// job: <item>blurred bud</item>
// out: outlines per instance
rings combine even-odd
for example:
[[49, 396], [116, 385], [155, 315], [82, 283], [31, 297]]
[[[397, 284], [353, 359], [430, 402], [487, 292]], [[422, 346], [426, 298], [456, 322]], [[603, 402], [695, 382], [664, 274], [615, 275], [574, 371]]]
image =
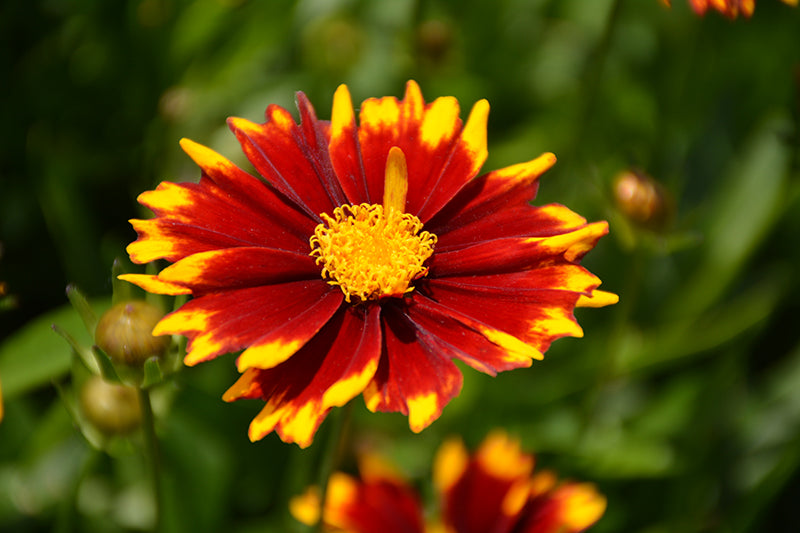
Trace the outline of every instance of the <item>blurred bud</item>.
[[116, 304], [103, 314], [97, 325], [95, 335], [95, 342], [109, 357], [113, 362], [139, 367], [143, 365], [146, 360], [154, 356], [161, 356], [169, 346], [170, 340], [169, 336], [154, 337], [152, 331], [158, 321], [162, 318], [164, 313], [158, 308], [143, 301], [131, 300]]
[[304, 57], [310, 66], [338, 76], [352, 68], [361, 59], [364, 48], [365, 38], [364, 32], [358, 23], [348, 18], [340, 17], [325, 18], [314, 20], [304, 29], [302, 41]]
[[433, 19], [422, 22], [417, 29], [417, 36], [419, 51], [422, 59], [434, 65], [443, 63], [451, 49], [453, 44], [453, 33], [451, 25], [444, 21], [436, 19]]
[[614, 181], [614, 198], [617, 206], [630, 220], [653, 229], [661, 229], [671, 215], [671, 204], [666, 190], [651, 177], [641, 172], [628, 170], [620, 173]]
[[80, 392], [80, 403], [82, 411], [89, 422], [100, 431], [107, 436], [127, 434], [138, 428], [141, 422], [141, 413], [137, 390], [132, 387], [125, 385], [110, 383], [98, 376], [92, 376], [84, 384]]
[[192, 91], [186, 87], [174, 86], [167, 89], [161, 96], [159, 100], [159, 113], [166, 119], [170, 121], [177, 121], [183, 119], [191, 111], [193, 95]]

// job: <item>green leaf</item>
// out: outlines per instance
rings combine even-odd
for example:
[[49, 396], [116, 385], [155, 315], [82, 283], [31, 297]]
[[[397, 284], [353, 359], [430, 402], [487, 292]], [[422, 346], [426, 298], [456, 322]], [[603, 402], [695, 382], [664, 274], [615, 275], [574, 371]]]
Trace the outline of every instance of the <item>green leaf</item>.
[[[4, 399], [11, 398], [43, 385], [67, 373], [70, 369], [72, 353], [72, 347], [50, 329], [55, 322], [64, 330], [70, 332], [79, 344], [87, 346], [93, 342], [86, 332], [80, 316], [75, 311], [71, 305], [67, 304], [33, 320], [9, 337], [0, 347], [0, 374], [2, 378]], [[91, 309], [98, 314], [108, 308], [111, 302], [107, 299], [91, 303]]]
[[86, 298], [75, 285], [71, 284], [67, 286], [66, 293], [70, 302], [82, 320], [86, 329], [90, 336], [93, 336], [95, 331], [98, 319], [88, 302]]

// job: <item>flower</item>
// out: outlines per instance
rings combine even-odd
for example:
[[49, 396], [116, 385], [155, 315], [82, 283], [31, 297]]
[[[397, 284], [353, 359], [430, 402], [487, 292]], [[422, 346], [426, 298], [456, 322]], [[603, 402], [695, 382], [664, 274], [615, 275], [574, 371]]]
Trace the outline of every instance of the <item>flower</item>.
[[411, 430], [418, 432], [432, 423], [461, 388], [462, 376], [452, 359], [460, 360], [487, 374], [531, 365], [558, 337], [583, 335], [572, 313], [575, 306], [601, 306], [616, 302], [616, 295], [597, 290], [600, 280], [578, 264], [608, 228], [605, 222], [590, 223], [560, 204], [531, 207], [539, 176], [556, 161], [552, 154], [476, 177], [487, 155], [486, 128], [489, 106], [485, 99], [476, 103], [463, 126], [456, 99], [446, 96], [426, 105], [417, 83], [409, 81], [403, 101], [390, 97], [364, 100], [357, 125], [349, 91], [343, 84], [335, 93], [331, 121], [320, 121], [303, 92], [297, 94], [299, 125], [283, 107], [269, 105], [264, 125], [233, 117], [227, 121], [262, 180], [253, 176], [208, 148], [185, 139], [180, 144], [203, 171], [199, 183], [163, 183], [137, 199], [156, 214], [152, 220], [131, 220], [139, 238], [126, 249], [136, 264], [164, 258], [172, 264], [155, 275], [129, 274], [119, 276], [149, 291], [164, 294], [189, 294], [194, 298], [156, 324], [154, 335], [179, 334], [189, 338], [185, 363], [191, 365], [243, 349], [236, 362], [242, 377], [222, 396], [227, 401], [258, 398], [267, 403], [248, 428], [251, 440], [258, 440], [274, 430], [285, 441], [307, 447], [329, 410], [363, 394], [368, 410], [407, 414]]
[[[323, 517], [327, 530], [358, 533], [578, 533], [594, 525], [605, 512], [606, 500], [592, 484], [568, 481], [560, 483], [552, 470], [533, 473], [534, 457], [522, 452], [519, 443], [503, 432], [496, 431], [487, 436], [477, 452], [470, 456], [460, 439], [451, 439], [442, 445], [436, 456], [433, 475], [441, 506], [439, 519], [425, 521], [420, 499], [402, 476], [373, 459], [362, 461], [359, 469], [360, 479], [338, 472], [330, 478]], [[319, 518], [320, 500], [317, 488], [313, 487], [290, 501], [290, 510], [296, 519], [307, 524], [316, 523]]]
[[521, 451], [520, 443], [499, 430], [487, 437], [474, 455], [470, 457], [461, 440], [455, 439], [445, 442], [438, 452], [434, 466], [434, 482], [442, 498], [442, 520], [448, 533], [578, 533], [593, 525], [605, 513], [606, 501], [591, 484], [572, 482], [559, 483], [553, 471], [543, 471], [533, 474], [534, 457]]
[[[689, 0], [690, 5], [698, 15], [704, 15], [709, 8], [713, 8], [729, 18], [734, 19], [741, 13], [744, 17], [751, 17], [755, 9], [755, 0]], [[792, 6], [798, 6], [798, 0], [781, 0], [786, 4]], [[667, 6], [671, 6], [671, 0], [662, 0]]]

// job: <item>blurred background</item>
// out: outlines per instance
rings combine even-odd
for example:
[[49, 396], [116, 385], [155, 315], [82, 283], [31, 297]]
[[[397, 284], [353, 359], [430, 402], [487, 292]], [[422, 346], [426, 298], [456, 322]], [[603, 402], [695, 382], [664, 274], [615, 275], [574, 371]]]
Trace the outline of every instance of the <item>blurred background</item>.
[[[237, 115], [260, 123], [270, 102], [294, 110], [294, 91], [306, 91], [320, 118], [329, 118], [333, 91], [347, 82], [356, 103], [373, 96], [402, 95], [406, 79], [417, 79], [428, 102], [444, 94], [458, 97], [464, 118], [475, 100], [490, 101], [488, 171], [554, 151], [560, 162], [542, 178], [537, 203], [561, 202], [591, 220], [609, 220], [611, 231], [583, 263], [622, 299], [614, 308], [576, 311], [586, 337], [556, 341], [542, 363], [492, 378], [466, 368], [463, 392], [431, 427], [415, 436], [402, 415], [370, 414], [356, 398], [348, 451], [367, 445], [394, 460], [431, 502], [430, 460], [441, 439], [457, 433], [473, 448], [492, 427], [506, 428], [537, 456], [538, 466], [554, 468], [563, 476], [594, 482], [609, 499], [608, 510], [593, 532], [800, 531], [800, 304], [800, 11], [775, 0], [758, 0], [753, 18], [729, 20], [713, 12], [698, 18], [682, 0], [667, 9], [657, 0], [300, 0], [10, 0], [0, 4], [0, 114], [5, 125], [0, 132], [0, 372], [5, 413], [0, 429], [0, 531], [147, 531], [153, 516], [138, 433], [99, 447], [76, 428], [65, 403], [79, 394], [72, 348], [49, 328], [54, 322], [84, 344], [92, 342], [64, 293], [70, 282], [87, 294], [97, 313], [109, 306], [115, 258], [128, 268], [124, 247], [136, 237], [127, 219], [148, 216], [134, 198], [163, 180], [197, 180], [199, 171], [177, 145], [186, 136], [248, 167], [224, 118]], [[236, 376], [232, 356], [182, 371], [153, 394], [165, 473], [166, 531], [298, 531], [287, 511], [286, 501], [316, 479], [329, 422], [306, 451], [271, 436], [250, 444], [245, 431], [261, 402], [223, 403], [220, 397]]]

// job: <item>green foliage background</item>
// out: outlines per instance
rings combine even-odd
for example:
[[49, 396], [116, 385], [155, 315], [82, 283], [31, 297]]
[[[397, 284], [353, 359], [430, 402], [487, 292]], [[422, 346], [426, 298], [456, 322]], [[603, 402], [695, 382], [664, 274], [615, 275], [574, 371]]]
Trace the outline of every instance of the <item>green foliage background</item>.
[[[347, 82], [357, 103], [370, 96], [401, 95], [407, 78], [418, 80], [428, 101], [445, 94], [458, 97], [464, 113], [480, 97], [491, 101], [488, 169], [507, 166], [552, 150], [560, 162], [542, 178], [538, 203], [562, 202], [591, 220], [609, 219], [612, 231], [584, 261], [622, 301], [610, 309], [577, 311], [586, 337], [556, 341], [543, 362], [492, 379], [466, 368], [463, 392], [430, 428], [414, 436], [401, 415], [371, 414], [356, 399], [349, 450], [368, 442], [400, 465], [430, 498], [430, 458], [443, 437], [459, 433], [474, 447], [491, 428], [502, 427], [519, 436], [541, 465], [556, 468], [564, 476], [593, 481], [609, 499], [609, 509], [594, 532], [798, 531], [796, 503], [800, 495], [800, 276], [800, 12], [774, 0], [759, 0], [754, 18], [730, 21], [712, 12], [700, 19], [680, 0], [668, 11], [656, 0], [300, 0], [10, 0], [0, 5], [0, 108], [4, 126], [0, 132], [0, 275], [10, 294], [0, 303], [0, 372], [6, 413], [0, 428], [0, 531], [133, 531], [148, 527], [149, 499], [138, 435], [105, 451], [95, 450], [74, 426], [65, 405], [81, 373], [69, 346], [49, 329], [54, 322], [88, 345], [91, 341], [63, 293], [72, 282], [89, 295], [98, 311], [109, 304], [112, 263], [135, 236], [126, 219], [146, 215], [134, 198], [162, 180], [191, 181], [200, 174], [176, 142], [185, 135], [245, 164], [224, 118], [237, 115], [260, 122], [269, 102], [293, 109], [294, 91], [305, 90], [322, 118], [328, 118], [335, 86]], [[167, 531], [297, 531], [286, 509], [287, 499], [315, 480], [331, 422], [324, 423], [314, 445], [304, 452], [271, 436], [256, 444], [247, 441], [246, 426], [261, 406], [256, 402], [223, 403], [220, 395], [235, 378], [232, 355], [182, 372], [156, 392], [156, 410], [164, 458]], [[671, 196], [672, 218], [659, 232], [628, 221], [614, 203], [612, 183], [619, 172], [633, 166], [655, 177]]]

